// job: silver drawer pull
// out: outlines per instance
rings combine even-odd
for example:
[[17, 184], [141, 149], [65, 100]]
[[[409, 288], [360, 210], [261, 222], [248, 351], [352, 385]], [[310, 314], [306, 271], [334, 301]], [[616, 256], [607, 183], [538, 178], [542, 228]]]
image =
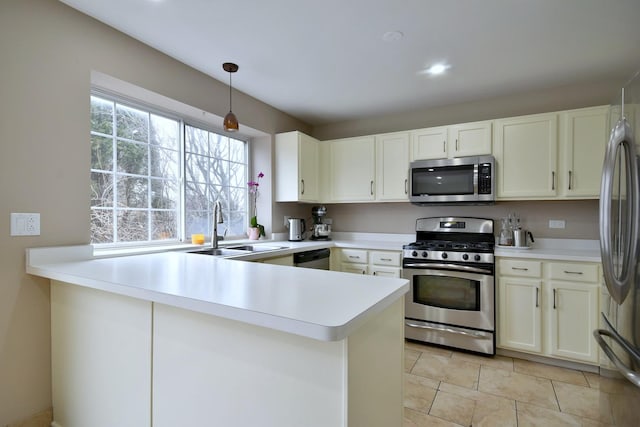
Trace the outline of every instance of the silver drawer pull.
[[582, 275], [583, 273], [584, 272], [576, 271], [568, 271], [564, 270], [564, 273], [567, 274], [573, 274]]
[[528, 271], [528, 268], [514, 267], [512, 267], [512, 270], [527, 271]]
[[353, 259], [360, 259], [360, 257], [358, 256], [349, 255], [348, 258]]
[[390, 262], [393, 260], [389, 258], [381, 258], [381, 261], [386, 261]]

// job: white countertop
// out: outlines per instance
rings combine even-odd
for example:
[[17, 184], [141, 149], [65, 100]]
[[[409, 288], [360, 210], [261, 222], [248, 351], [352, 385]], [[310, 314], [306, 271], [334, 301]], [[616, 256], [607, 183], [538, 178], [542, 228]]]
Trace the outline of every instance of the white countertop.
[[598, 240], [574, 239], [550, 239], [536, 238], [535, 242], [529, 248], [501, 247], [496, 245], [494, 253], [496, 257], [529, 258], [582, 262], [601, 262], [601, 256]]
[[27, 250], [27, 273], [51, 279], [187, 309], [325, 341], [334, 341], [343, 339], [374, 315], [382, 311], [408, 291], [407, 280], [248, 262], [239, 260], [284, 255], [302, 250], [334, 246], [334, 242], [269, 242], [268, 245], [286, 247], [276, 252], [265, 252], [230, 259], [192, 254], [181, 251], [94, 259], [91, 245], [54, 248], [35, 248]]
[[[346, 337], [370, 316], [383, 310], [409, 290], [408, 282], [404, 280], [248, 262], [256, 259], [282, 256], [301, 251], [333, 247], [359, 248], [373, 250], [402, 250], [402, 245], [414, 241], [414, 235], [364, 233], [334, 233], [331, 241], [305, 241], [297, 242], [262, 240], [250, 243], [281, 247], [276, 251], [251, 253], [234, 257], [222, 258], [189, 254], [183, 250], [114, 257], [95, 257], [91, 245], [27, 249], [27, 272], [39, 276], [236, 320], [321, 340], [340, 340]], [[496, 247], [496, 257], [529, 258], [583, 262], [600, 262], [598, 240], [564, 239], [537, 239], [530, 249]]]

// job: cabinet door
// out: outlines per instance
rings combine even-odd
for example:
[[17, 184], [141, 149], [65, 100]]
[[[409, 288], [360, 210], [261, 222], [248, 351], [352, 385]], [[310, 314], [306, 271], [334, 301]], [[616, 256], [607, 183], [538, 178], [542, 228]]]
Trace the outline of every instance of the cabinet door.
[[319, 201], [319, 150], [318, 141], [311, 137], [304, 134], [300, 134], [299, 147], [299, 155], [298, 160], [300, 181], [299, 182], [299, 199], [302, 201]]
[[496, 158], [498, 175], [497, 184], [498, 189], [497, 197], [502, 199], [515, 198], [555, 198], [557, 190], [557, 117], [555, 113], [537, 115], [495, 120], [494, 125], [495, 138], [494, 143], [494, 154]]
[[409, 133], [395, 133], [391, 134], [376, 136], [376, 200], [387, 201], [408, 201], [408, 179], [409, 157]]
[[375, 150], [374, 137], [350, 138], [330, 141], [330, 165], [331, 197], [333, 201], [369, 201], [375, 199]]
[[276, 135], [275, 140], [275, 197], [277, 202], [296, 201], [319, 201], [319, 147], [316, 139], [297, 131], [293, 131]]
[[351, 273], [365, 275], [363, 274], [368, 274], [368, 265], [364, 264], [342, 263], [341, 267], [341, 271]]
[[598, 308], [599, 286], [595, 284], [591, 284], [556, 281], [549, 281], [547, 299], [549, 303], [547, 309], [549, 316], [549, 327], [548, 336], [550, 353], [555, 356], [590, 362], [598, 362], [598, 347], [591, 333], [598, 327]]
[[401, 269], [396, 267], [389, 267], [374, 265], [369, 265], [369, 274], [376, 276], [397, 278], [401, 277]]
[[597, 107], [564, 112], [561, 117], [563, 130], [561, 137], [562, 172], [559, 177], [559, 184], [563, 197], [591, 197], [595, 198], [599, 197], [602, 170], [605, 148], [608, 138], [609, 128], [608, 123], [609, 107]]
[[447, 157], [447, 127], [436, 127], [432, 128], [429, 128], [417, 130], [411, 132], [411, 160], [434, 159]]
[[498, 312], [498, 343], [500, 347], [539, 353], [542, 349], [541, 342], [541, 281], [537, 280], [500, 276], [498, 280], [499, 307]]
[[488, 121], [483, 121], [450, 126], [448, 130], [448, 138], [449, 144], [448, 157], [457, 157], [483, 155], [490, 155], [492, 152], [492, 123]]

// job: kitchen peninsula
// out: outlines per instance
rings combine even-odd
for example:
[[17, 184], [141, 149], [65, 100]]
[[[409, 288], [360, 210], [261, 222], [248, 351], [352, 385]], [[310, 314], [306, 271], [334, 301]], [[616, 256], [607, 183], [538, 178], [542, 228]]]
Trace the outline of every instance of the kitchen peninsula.
[[40, 248], [27, 250], [27, 273], [51, 279], [52, 345], [54, 426], [164, 426], [187, 425], [281, 426], [389, 426], [402, 424], [403, 324], [403, 296], [409, 288], [406, 280], [280, 266], [177, 252], [93, 259], [91, 245], [57, 248]]

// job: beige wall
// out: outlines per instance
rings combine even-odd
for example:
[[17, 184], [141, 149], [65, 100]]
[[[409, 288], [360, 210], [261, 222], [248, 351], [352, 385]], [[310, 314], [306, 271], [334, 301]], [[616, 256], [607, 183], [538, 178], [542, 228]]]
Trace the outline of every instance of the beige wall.
[[601, 105], [608, 105], [614, 101], [621, 88], [631, 76], [614, 74], [597, 81], [583, 82], [557, 88], [540, 90], [534, 92], [516, 93], [508, 96], [402, 113], [351, 121], [314, 126], [312, 135], [320, 140], [324, 140], [431, 127], [539, 113]]
[[[0, 4], [0, 327], [0, 426], [26, 418], [51, 406], [49, 282], [24, 274], [24, 249], [28, 247], [89, 243], [89, 96], [91, 71], [96, 70], [214, 114], [224, 116], [228, 110], [228, 86], [212, 79], [54, 0], [3, 0]], [[243, 124], [268, 134], [296, 129], [309, 132], [308, 126], [246, 95], [234, 92], [234, 111]], [[41, 212], [41, 235], [36, 237], [10, 237], [10, 212]], [[260, 138], [258, 151], [271, 150], [271, 137]], [[269, 157], [257, 167], [270, 168]]]
[[[505, 217], [511, 212], [518, 213], [525, 228], [531, 230], [534, 237], [556, 238], [598, 239], [598, 200], [582, 200], [580, 201], [525, 201], [499, 202], [494, 205], [478, 206], [437, 206], [433, 207], [417, 206], [406, 203], [352, 204], [335, 204], [327, 205], [328, 217], [333, 218], [333, 231], [399, 233], [411, 234], [415, 232], [415, 220], [422, 217], [457, 216], [466, 216], [488, 218], [496, 220], [494, 233], [498, 234], [500, 223], [499, 219]], [[566, 229], [552, 229], [548, 227], [549, 220], [566, 220]]]

